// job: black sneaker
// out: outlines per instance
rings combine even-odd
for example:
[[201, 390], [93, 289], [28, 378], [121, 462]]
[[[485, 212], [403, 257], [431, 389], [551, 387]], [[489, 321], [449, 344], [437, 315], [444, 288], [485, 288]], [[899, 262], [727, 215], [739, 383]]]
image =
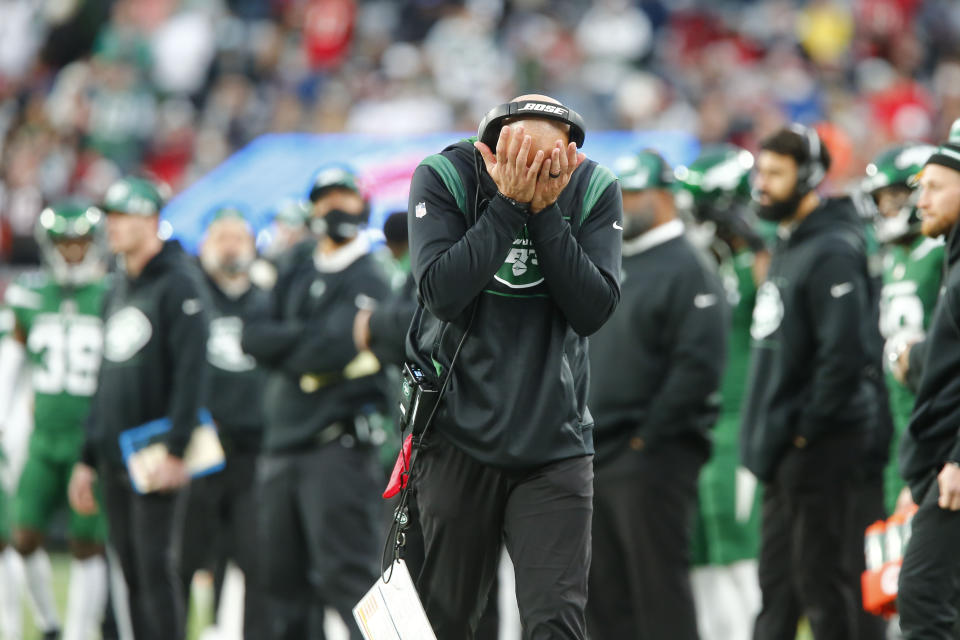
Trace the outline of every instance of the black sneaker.
[[61, 636], [61, 631], [58, 629], [48, 631], [44, 632], [42, 638], [44, 640], [60, 640]]

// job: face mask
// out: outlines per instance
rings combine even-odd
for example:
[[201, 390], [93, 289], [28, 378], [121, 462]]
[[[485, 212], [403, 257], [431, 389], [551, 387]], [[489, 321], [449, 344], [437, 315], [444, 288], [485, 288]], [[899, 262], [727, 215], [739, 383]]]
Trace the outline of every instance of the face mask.
[[336, 244], [343, 244], [357, 237], [362, 221], [361, 215], [351, 213], [338, 209], [331, 209], [324, 217], [314, 219], [311, 224], [311, 229], [319, 235], [325, 235]]
[[623, 236], [624, 240], [630, 240], [639, 236], [650, 230], [654, 225], [656, 217], [654, 207], [647, 206], [635, 211], [629, 212], [625, 212], [623, 226]]

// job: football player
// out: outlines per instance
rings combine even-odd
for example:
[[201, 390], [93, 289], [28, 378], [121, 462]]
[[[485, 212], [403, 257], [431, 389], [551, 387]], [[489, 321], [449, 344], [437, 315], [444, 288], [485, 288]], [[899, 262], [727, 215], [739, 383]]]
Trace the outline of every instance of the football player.
[[[43, 548], [45, 534], [55, 512], [68, 508], [67, 487], [72, 467], [79, 457], [84, 437], [84, 424], [97, 383], [103, 340], [99, 315], [105, 287], [105, 252], [102, 240], [103, 212], [87, 203], [72, 200], [42, 210], [35, 233], [44, 259], [44, 272], [25, 274], [6, 290], [5, 301], [15, 317], [11, 338], [25, 348], [5, 345], [0, 353], [3, 384], [0, 390], [0, 426], [6, 421], [10, 397], [23, 366], [29, 366], [34, 394], [34, 430], [30, 438], [28, 457], [20, 477], [13, 508], [13, 543], [24, 560], [27, 588], [37, 606], [38, 624], [47, 639], [59, 637], [60, 624], [54, 599], [50, 560]], [[83, 515], [70, 510], [68, 527], [72, 561], [64, 639], [84, 639], [102, 620], [107, 594], [107, 572], [104, 554], [105, 521], [101, 514]]]
[[876, 238], [883, 246], [883, 283], [880, 306], [880, 329], [885, 342], [885, 362], [888, 366], [887, 383], [895, 432], [891, 459], [884, 472], [886, 509], [891, 514], [896, 508], [897, 500], [905, 485], [899, 473], [895, 456], [900, 437], [906, 427], [914, 407], [915, 395], [903, 379], [898, 380], [893, 370], [897, 360], [908, 346], [923, 339], [931, 318], [941, 284], [944, 254], [944, 239], [924, 237], [920, 232], [921, 220], [916, 205], [915, 177], [936, 148], [925, 144], [905, 144], [883, 151], [867, 167], [862, 189], [875, 206], [874, 226]]
[[728, 339], [728, 357], [721, 384], [721, 409], [713, 434], [713, 452], [699, 477], [699, 507], [693, 545], [693, 564], [692, 581], [701, 638], [708, 640], [747, 640], [752, 634], [753, 619], [759, 609], [760, 599], [757, 571], [759, 513], [755, 477], [740, 464], [739, 443], [740, 412], [749, 367], [751, 318], [758, 285], [764, 278], [769, 255], [757, 230], [759, 222], [749, 209], [750, 195], [749, 177], [755, 160], [750, 152], [732, 145], [720, 145], [705, 149], [693, 163], [676, 169], [679, 187], [677, 199], [681, 209], [691, 215], [696, 226], [694, 233], [715, 260], [731, 311], [731, 327]]

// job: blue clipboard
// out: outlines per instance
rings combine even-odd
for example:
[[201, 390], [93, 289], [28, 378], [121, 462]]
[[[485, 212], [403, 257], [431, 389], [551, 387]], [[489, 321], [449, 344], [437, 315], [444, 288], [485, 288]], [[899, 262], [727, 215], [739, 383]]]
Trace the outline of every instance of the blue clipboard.
[[[120, 433], [118, 440], [124, 463], [130, 475], [133, 487], [138, 493], [145, 493], [135, 480], [136, 475], [131, 468], [131, 461], [136, 454], [146, 448], [158, 443], [163, 435], [169, 432], [172, 426], [172, 422], [169, 418], [163, 417], [126, 430]], [[197, 464], [188, 459], [190, 455], [190, 449], [199, 431], [212, 432], [216, 438], [216, 427], [211, 414], [206, 408], [200, 408], [197, 415], [198, 421], [191, 438], [191, 445], [188, 446], [185, 458], [191, 477], [195, 478], [212, 474], [220, 471], [226, 467], [226, 461], [220, 448], [220, 455]]]

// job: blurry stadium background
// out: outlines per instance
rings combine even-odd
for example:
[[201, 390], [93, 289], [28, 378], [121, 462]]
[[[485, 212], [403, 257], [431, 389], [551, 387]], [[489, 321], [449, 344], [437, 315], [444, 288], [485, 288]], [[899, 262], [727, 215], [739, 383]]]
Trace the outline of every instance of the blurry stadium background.
[[[675, 162], [691, 160], [700, 144], [729, 141], [749, 148], [787, 120], [815, 124], [835, 157], [829, 181], [839, 191], [858, 178], [871, 155], [895, 141], [943, 139], [960, 110], [960, 4], [952, 0], [463, 0], [0, 0], [0, 289], [18, 271], [39, 263], [32, 228], [43, 205], [71, 193], [98, 199], [108, 184], [124, 172], [149, 172], [180, 194], [166, 214], [190, 246], [218, 182], [207, 174], [262, 135], [289, 132], [313, 134], [308, 138], [279, 138], [300, 149], [294, 162], [305, 177], [326, 160], [357, 160], [381, 211], [405, 203], [404, 181], [418, 160], [449, 132], [470, 132], [489, 107], [525, 92], [549, 93], [579, 111], [588, 122], [588, 154], [594, 131], [619, 131], [607, 153], [655, 144]], [[249, 189], [258, 191], [255, 216], [266, 216], [269, 199], [298, 194], [307, 179], [273, 184], [277, 171]], [[28, 429], [8, 425], [5, 436], [9, 458], [3, 479], [13, 481]], [[59, 593], [65, 592], [65, 562], [56, 562]]]

